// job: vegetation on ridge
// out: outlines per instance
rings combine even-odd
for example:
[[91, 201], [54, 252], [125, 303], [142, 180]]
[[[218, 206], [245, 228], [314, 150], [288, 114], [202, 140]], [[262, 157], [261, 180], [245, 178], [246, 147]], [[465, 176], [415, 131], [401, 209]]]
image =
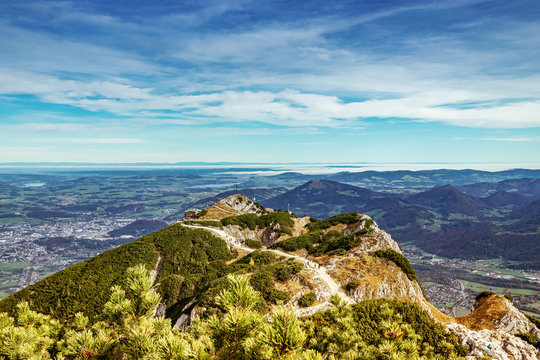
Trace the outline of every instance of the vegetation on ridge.
[[359, 236], [368, 232], [373, 222], [371, 219], [365, 219], [363, 229], [352, 234], [344, 235], [338, 230], [330, 230], [325, 233], [322, 231], [338, 224], [352, 224], [358, 222], [358, 212], [339, 215], [320, 221], [315, 219], [306, 226], [311, 232], [277, 242], [272, 245], [272, 248], [280, 248], [286, 251], [294, 251], [300, 249], [305, 249], [311, 254], [318, 256], [330, 252], [342, 255], [347, 251], [357, 246], [359, 242]]
[[339, 224], [350, 224], [354, 223], [358, 221], [358, 212], [349, 212], [351, 213], [346, 213], [333, 216], [323, 220], [318, 220], [314, 218], [310, 218], [311, 222], [306, 226], [310, 231], [323, 230]]
[[44, 313], [49, 314], [60, 320], [68, 319], [81, 310], [93, 321], [99, 315], [110, 294], [111, 285], [121, 284], [125, 272], [128, 267], [141, 263], [148, 269], [155, 268], [159, 255], [161, 259], [157, 280], [160, 285], [158, 289], [161, 296], [165, 298], [168, 305], [192, 296], [201, 289], [207, 279], [217, 275], [218, 271], [232, 255], [224, 241], [201, 229], [189, 229], [176, 223], [159, 231], [152, 233], [132, 242], [106, 252], [54, 274], [0, 301], [0, 311], [6, 311], [13, 314], [16, 304], [23, 300], [28, 301], [31, 309]]
[[151, 359], [155, 360], [168, 359], [262, 359], [316, 360], [389, 359], [455, 359], [466, 354], [464, 348], [456, 343], [455, 335], [451, 335], [415, 304], [396, 301], [378, 300], [364, 302], [351, 306], [342, 306], [338, 297], [334, 299], [334, 308], [307, 318], [297, 318], [292, 309], [281, 306], [275, 307], [268, 316], [256, 310], [261, 295], [250, 286], [248, 276], [228, 276], [228, 289], [220, 292], [214, 301], [219, 311], [205, 319], [198, 319], [184, 334], [172, 328], [170, 320], [154, 316], [161, 297], [151, 290], [152, 282], [144, 265], [128, 268], [124, 287], [114, 286], [109, 300], [103, 307], [104, 320], [91, 325], [88, 318], [82, 313], [76, 314], [73, 319], [62, 324], [50, 316], [31, 311], [26, 303], [20, 303], [15, 318], [0, 313], [0, 358], [41, 360], [52, 359], [74, 360], [79, 359]]
[[410, 264], [407, 258], [398, 252], [392, 249], [387, 249], [383, 250], [376, 250], [375, 255], [379, 257], [383, 257], [394, 262], [397, 266], [401, 268], [404, 273], [405, 273], [409, 280], [417, 282], [420, 287], [423, 294], [426, 299], [428, 299], [423, 288], [417, 276], [415, 271]]
[[270, 212], [260, 216], [251, 213], [227, 217], [220, 220], [220, 221], [223, 226], [232, 225], [237, 225], [244, 229], [249, 228], [250, 230], [254, 230], [258, 227], [268, 227], [274, 224], [279, 224], [280, 228], [286, 232], [290, 232], [291, 228], [294, 224], [293, 215], [286, 211], [277, 210], [279, 211]]

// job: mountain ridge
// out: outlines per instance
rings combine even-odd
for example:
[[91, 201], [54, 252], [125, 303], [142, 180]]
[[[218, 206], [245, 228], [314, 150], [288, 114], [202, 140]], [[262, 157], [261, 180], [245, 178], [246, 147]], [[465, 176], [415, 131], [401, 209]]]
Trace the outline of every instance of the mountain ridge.
[[[27, 300], [34, 309], [57, 316], [64, 320], [71, 319], [77, 311], [84, 310], [97, 319], [112, 285], [121, 284], [120, 274], [129, 266], [143, 260], [144, 268], [152, 274], [155, 290], [163, 299], [157, 311], [171, 318], [178, 328], [188, 329], [194, 313], [203, 317], [218, 309], [215, 303], [218, 294], [225, 289], [225, 277], [232, 274], [250, 274], [250, 283], [265, 301], [260, 311], [269, 312], [281, 301], [293, 308], [299, 316], [316, 316], [322, 311], [332, 311], [336, 294], [340, 295], [342, 300], [359, 305], [369, 301], [385, 299], [415, 303], [434, 320], [457, 334], [473, 353], [488, 354], [481, 347], [483, 337], [488, 336], [494, 345], [495, 353], [503, 358], [520, 353], [522, 360], [540, 354], [518, 338], [506, 338], [505, 342], [497, 342], [492, 332], [504, 330], [496, 325], [480, 332], [460, 325], [434, 308], [427, 300], [414, 271], [391, 236], [379, 227], [369, 216], [356, 213], [347, 213], [321, 220], [308, 217], [299, 218], [290, 212], [265, 209], [242, 194], [233, 194], [195, 215], [195, 219], [187, 219], [62, 271], [0, 301], [0, 310], [13, 311], [17, 302]], [[534, 335], [540, 332], [528, 319], [513, 315], [503, 323], [520, 318], [512, 323]], [[304, 189], [319, 191], [330, 186], [348, 192], [352, 187], [313, 180]], [[263, 243], [270, 245], [266, 250], [253, 250]], [[514, 312], [512, 304], [506, 304], [506, 313]], [[81, 301], [82, 290], [87, 290], [87, 300]], [[103, 264], [113, 264], [114, 269]], [[311, 301], [303, 300], [309, 295]], [[471, 343], [470, 338], [478, 339]]]

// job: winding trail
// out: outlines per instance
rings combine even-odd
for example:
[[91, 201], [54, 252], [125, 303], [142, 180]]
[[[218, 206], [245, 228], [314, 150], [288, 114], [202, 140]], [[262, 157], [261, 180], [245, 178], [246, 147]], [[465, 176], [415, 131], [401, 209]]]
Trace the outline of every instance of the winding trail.
[[[349, 304], [355, 303], [345, 292], [342, 291], [340, 285], [329, 275], [325, 266], [317, 264], [317, 265], [312, 261], [304, 257], [287, 253], [280, 250], [271, 249], [265, 248], [265, 250], [270, 251], [279, 255], [291, 258], [294, 258], [300, 261], [309, 269], [317, 273], [314, 277], [323, 281], [327, 286], [331, 294], [338, 294], [342, 300]], [[231, 246], [248, 252], [253, 252], [254, 250], [245, 246], [239, 241], [222, 230], [210, 227], [183, 224], [183, 226], [191, 228], [208, 230], [209, 231], [216, 234]]]

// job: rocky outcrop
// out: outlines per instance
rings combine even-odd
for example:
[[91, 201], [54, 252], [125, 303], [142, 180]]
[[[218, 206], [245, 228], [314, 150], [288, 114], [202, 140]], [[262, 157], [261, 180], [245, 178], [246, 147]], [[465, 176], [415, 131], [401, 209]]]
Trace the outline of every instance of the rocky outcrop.
[[464, 317], [457, 318], [458, 322], [474, 330], [500, 330], [510, 334], [523, 333], [530, 333], [540, 338], [540, 330], [522, 313], [518, 309], [514, 307], [510, 300], [501, 295], [493, 294], [480, 298], [475, 304], [472, 313]]
[[540, 337], [540, 330], [506, 298], [500, 295], [494, 294], [480, 298], [475, 304], [473, 312], [467, 316], [456, 319], [458, 323], [447, 324], [448, 328], [459, 336], [460, 340], [470, 351], [471, 358], [481, 358], [486, 355], [498, 359], [535, 359], [540, 359], [540, 351], [514, 335], [520, 333], [529, 333]]
[[198, 218], [201, 220], [219, 220], [229, 216], [232, 216], [250, 213], [262, 215], [266, 210], [258, 204], [254, 202], [246, 196], [239, 194], [235, 194], [221, 200], [204, 210], [203, 214]]
[[487, 329], [476, 331], [470, 329], [463, 325], [456, 323], [449, 323], [445, 325], [449, 330], [457, 334], [461, 344], [468, 348], [469, 352], [467, 359], [488, 359], [490, 358], [502, 360], [538, 360], [540, 357], [540, 351], [533, 346], [525, 342], [519, 338], [502, 330], [487, 330]]
[[391, 249], [399, 253], [402, 253], [400, 248], [398, 244], [393, 240], [389, 234], [384, 231], [376, 229], [369, 234], [362, 237], [359, 247], [354, 250], [354, 254], [357, 255], [363, 253], [373, 253], [378, 250]]
[[509, 300], [502, 298], [508, 303], [509, 307], [508, 312], [501, 318], [497, 322], [495, 328], [502, 331], [512, 334], [521, 333], [529, 333], [534, 335], [540, 339], [540, 331], [527, 317], [511, 304]]
[[[256, 240], [260, 241], [263, 245], [268, 246], [277, 241], [280, 237], [284, 236], [282, 232], [279, 224], [274, 224], [266, 228], [257, 228], [254, 230], [247, 228], [242, 229], [240, 226], [232, 225], [224, 226], [223, 231], [231, 237], [244, 242], [248, 239]], [[292, 228], [291, 226], [292, 236], [298, 236], [306, 232], [305, 226], [309, 221], [309, 217], [293, 218], [295, 223]]]

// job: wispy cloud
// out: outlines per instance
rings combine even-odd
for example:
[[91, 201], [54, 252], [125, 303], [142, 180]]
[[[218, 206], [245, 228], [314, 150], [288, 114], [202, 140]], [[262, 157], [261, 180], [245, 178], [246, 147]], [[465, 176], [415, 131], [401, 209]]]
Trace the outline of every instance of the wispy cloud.
[[134, 138], [59, 138], [55, 140], [57, 141], [69, 143], [90, 144], [139, 144], [144, 142], [143, 140]]
[[509, 138], [501, 137], [489, 137], [485, 138], [481, 138], [478, 140], [491, 141], [512, 142], [523, 142], [540, 141], [540, 137], [518, 137], [520, 138], [512, 137], [507, 137]]
[[[212, 127], [241, 137], [256, 133], [269, 138], [280, 129], [294, 130], [308, 128], [329, 133], [367, 128], [381, 137], [388, 135], [377, 131], [391, 125], [410, 133], [419, 126], [479, 129], [478, 139], [520, 144], [535, 138], [540, 125], [540, 25], [537, 16], [540, 6], [529, 3], [526, 10], [517, 4], [483, 0], [388, 2], [314, 2], [288, 4], [285, 10], [279, 2], [256, 3], [248, 0], [193, 3], [175, 2], [165, 5], [156, 3], [114, 4], [98, 0], [90, 3], [70, 1], [49, 2], [35, 1], [0, 4], [0, 46], [0, 101], [3, 113], [0, 128], [12, 135], [18, 132], [43, 132], [65, 144], [68, 133], [87, 132], [82, 136], [74, 136], [84, 144], [89, 133], [96, 138], [94, 144], [151, 143], [150, 137], [160, 132], [177, 131], [179, 136], [210, 135]], [[487, 133], [490, 129], [530, 129], [532, 136], [513, 135], [509, 141]]]

